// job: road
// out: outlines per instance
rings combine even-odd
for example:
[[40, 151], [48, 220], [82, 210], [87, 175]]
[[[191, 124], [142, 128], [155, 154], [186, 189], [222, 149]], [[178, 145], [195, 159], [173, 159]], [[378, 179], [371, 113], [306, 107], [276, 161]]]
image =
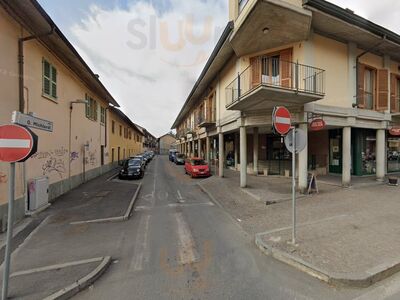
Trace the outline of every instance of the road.
[[110, 268], [93, 286], [77, 295], [76, 299], [241, 299], [353, 299], [360, 291], [349, 289], [335, 289], [305, 274], [262, 254], [255, 246], [253, 237], [246, 235], [238, 223], [200, 191], [196, 184], [200, 179], [192, 179], [184, 173], [182, 166], [177, 166], [169, 162], [167, 157], [158, 156], [149, 166], [145, 177], [142, 181], [143, 186], [132, 217], [115, 236], [115, 243], [118, 247], [118, 254], [113, 256], [115, 261]]

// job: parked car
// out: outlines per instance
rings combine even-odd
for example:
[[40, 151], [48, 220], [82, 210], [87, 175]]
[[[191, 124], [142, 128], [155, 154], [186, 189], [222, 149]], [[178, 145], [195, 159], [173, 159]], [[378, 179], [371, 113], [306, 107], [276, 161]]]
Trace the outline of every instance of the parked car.
[[175, 157], [174, 161], [176, 165], [184, 165], [185, 163], [185, 155], [180, 153], [179, 153], [175, 155]]
[[203, 159], [201, 158], [190, 158], [185, 160], [185, 173], [190, 175], [192, 178], [197, 177], [207, 177], [211, 176], [211, 175], [208, 163]]
[[175, 157], [178, 152], [177, 150], [171, 149], [173, 150], [169, 150], [169, 160], [172, 162], [174, 162]]
[[140, 155], [137, 155], [130, 158], [131, 159], [139, 159], [141, 162], [144, 168], [146, 168], [147, 162], [144, 156]]
[[130, 159], [126, 160], [119, 174], [119, 179], [124, 179], [143, 178], [144, 176], [144, 167], [142, 161], [139, 159]]

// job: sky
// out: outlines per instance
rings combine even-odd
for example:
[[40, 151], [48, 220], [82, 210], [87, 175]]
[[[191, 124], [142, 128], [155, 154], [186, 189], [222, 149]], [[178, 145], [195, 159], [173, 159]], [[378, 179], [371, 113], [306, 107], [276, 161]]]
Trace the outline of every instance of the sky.
[[[158, 137], [170, 131], [170, 128], [192, 88], [228, 21], [228, 0], [55, 0], [39, 0], [40, 3], [95, 73], [99, 74], [101, 80], [120, 105], [122, 110], [136, 123], [146, 128], [154, 135]], [[357, 14], [400, 34], [400, 0], [332, 0], [332, 2], [344, 8], [350, 8]]]

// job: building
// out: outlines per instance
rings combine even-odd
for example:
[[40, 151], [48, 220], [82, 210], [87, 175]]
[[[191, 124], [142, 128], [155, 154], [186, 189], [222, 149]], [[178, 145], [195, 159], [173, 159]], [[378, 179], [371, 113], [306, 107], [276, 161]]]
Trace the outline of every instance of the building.
[[[223, 177], [224, 167], [227, 156], [234, 159], [236, 168], [240, 171], [240, 186], [247, 187], [247, 173], [285, 174], [290, 171], [291, 156], [286, 150], [281, 137], [272, 133], [272, 111], [275, 106], [285, 106], [291, 111], [293, 124], [307, 133], [308, 147], [298, 155], [298, 179], [300, 189], [304, 191], [307, 186], [308, 171], [312, 170], [320, 174], [341, 174], [344, 187], [350, 185], [352, 176], [374, 175], [380, 181], [390, 172], [400, 172], [400, 137], [392, 134], [400, 123], [399, 103], [400, 91], [400, 36], [345, 9], [323, 0], [287, 0], [283, 1], [263, 0], [229, 0], [229, 12], [230, 20], [172, 127], [177, 129], [179, 149], [189, 155], [203, 155], [207, 160], [219, 157], [219, 175]], [[322, 131], [309, 131], [309, 123], [315, 119], [323, 119], [326, 125]]]
[[159, 148], [158, 153], [161, 155], [165, 155], [169, 154], [169, 150], [174, 149], [176, 149], [176, 136], [171, 133], [168, 133], [158, 138], [158, 146]]
[[109, 106], [109, 111], [107, 123], [108, 129], [107, 131], [109, 135], [109, 142], [108, 151], [110, 158], [109, 157], [110, 162], [115, 164], [132, 156], [139, 154], [143, 152], [143, 145], [144, 135], [143, 131], [126, 116], [122, 111], [117, 108]]
[[154, 151], [154, 153], [157, 149], [157, 138], [154, 136], [144, 128], [143, 127], [145, 137], [144, 140], [144, 147], [145, 151]]
[[[16, 183], [15, 218], [20, 220], [29, 209], [29, 194], [32, 189], [31, 180], [47, 176], [49, 181], [48, 192], [51, 200], [84, 182], [107, 171], [112, 167], [109, 160], [107, 144], [106, 116], [109, 105], [119, 106], [116, 101], [103, 85], [40, 5], [35, 1], [1, 1], [0, 6], [0, 81], [1, 99], [0, 124], [9, 124], [13, 110], [27, 113], [32, 112], [38, 117], [52, 121], [54, 125], [54, 132], [34, 130], [39, 138], [38, 152], [24, 163], [17, 164]], [[0, 222], [6, 222], [9, 164], [0, 163]]]

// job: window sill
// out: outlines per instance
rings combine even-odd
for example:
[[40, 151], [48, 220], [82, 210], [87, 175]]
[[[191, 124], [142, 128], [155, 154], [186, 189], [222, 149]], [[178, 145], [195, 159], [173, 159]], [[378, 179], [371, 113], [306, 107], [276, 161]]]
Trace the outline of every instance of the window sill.
[[58, 104], [57, 98], [52, 97], [46, 94], [42, 93], [42, 97], [48, 100], [57, 104]]

